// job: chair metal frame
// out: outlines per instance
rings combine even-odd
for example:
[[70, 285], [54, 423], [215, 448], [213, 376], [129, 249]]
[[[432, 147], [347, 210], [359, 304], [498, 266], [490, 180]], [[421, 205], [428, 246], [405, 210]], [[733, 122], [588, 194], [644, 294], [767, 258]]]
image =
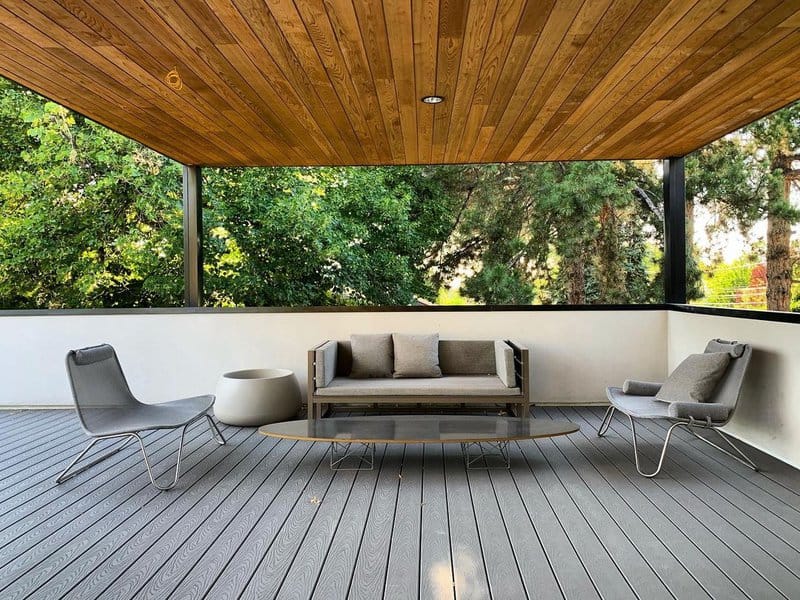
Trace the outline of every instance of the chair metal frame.
[[[673, 422], [667, 431], [655, 471], [646, 474], [642, 469], [640, 462], [640, 455], [634, 418], [629, 414], [625, 413], [629, 420], [631, 429], [636, 470], [639, 474], [648, 478], [652, 478], [658, 475], [662, 469], [671, 437], [675, 429], [682, 426], [695, 437], [725, 454], [754, 471], [758, 472], [759, 468], [722, 430], [709, 419], [701, 421], [692, 418], [686, 419], [668, 419]], [[738, 456], [699, 434], [694, 428], [699, 428], [714, 431], [736, 452]], [[613, 405], [608, 407], [597, 432], [597, 437], [602, 437], [606, 434], [617, 409]]]
[[[93, 436], [90, 442], [69, 464], [59, 475], [55, 481], [59, 484], [70, 479], [123, 450], [132, 440], [137, 440], [147, 469], [148, 475], [153, 486], [162, 491], [170, 490], [176, 485], [179, 479], [185, 433], [188, 427], [204, 417], [206, 418], [214, 440], [219, 445], [226, 445], [226, 440], [209, 415], [205, 412], [184, 425], [181, 429], [180, 440], [177, 453], [177, 460], [173, 480], [166, 486], [162, 486], [157, 483], [144, 444], [143, 439], [138, 432], [123, 433], [110, 435]], [[86, 454], [97, 442], [108, 439], [124, 439], [123, 443], [116, 448], [98, 457], [70, 473], [70, 469], [83, 458]]]

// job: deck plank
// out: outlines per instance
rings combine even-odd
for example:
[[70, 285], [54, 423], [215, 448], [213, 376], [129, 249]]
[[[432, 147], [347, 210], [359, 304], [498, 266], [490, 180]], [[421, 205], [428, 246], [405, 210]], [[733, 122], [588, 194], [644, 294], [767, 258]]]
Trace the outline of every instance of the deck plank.
[[420, 464], [422, 459], [422, 445], [415, 444], [407, 446], [401, 469], [399, 489], [387, 569], [387, 573], [383, 596], [384, 600], [393, 600], [397, 598], [417, 598], [419, 593], [420, 576], [419, 571], [421, 528], [422, 476]]
[[377, 489], [378, 480], [386, 454], [387, 446], [383, 445], [375, 449], [375, 470], [359, 472], [326, 556], [323, 560], [319, 574], [312, 591], [303, 595], [296, 593], [296, 597], [316, 598], [323, 600], [347, 597], [355, 564], [358, 556], [366, 525], [367, 517], [372, 509]]
[[[228, 598], [472, 599], [577, 598], [800, 598], [800, 515], [799, 472], [755, 452], [768, 472], [755, 474], [686, 435], [675, 436], [662, 475], [650, 481], [635, 473], [628, 421], [616, 418], [607, 437], [594, 435], [603, 413], [599, 408], [535, 408], [536, 418], [570, 418], [582, 431], [566, 437], [510, 444], [511, 470], [466, 471], [458, 445], [377, 446], [375, 471], [330, 472], [326, 445], [266, 439], [251, 428], [225, 427], [228, 447], [212, 444], [207, 428], [199, 425], [188, 432], [183, 476], [176, 490], [160, 493], [150, 486], [137, 450], [132, 447], [60, 486], [51, 481], [86, 440], [73, 413], [58, 411], [12, 411], [0, 414], [0, 427], [20, 435], [14, 453], [0, 454], [0, 513], [0, 598], [49, 598], [223, 599]], [[161, 431], [146, 438], [160, 473], [174, 463], [175, 437]], [[643, 450], [653, 455], [666, 429], [655, 421], [641, 427]], [[58, 435], [47, 431], [57, 423]]]
[[423, 448], [420, 557], [419, 570], [420, 598], [454, 599], [454, 588], [453, 569], [450, 548], [450, 536], [444, 472], [442, 444], [425, 444]]
[[350, 583], [348, 598], [354, 600], [380, 598], [383, 594], [389, 557], [389, 552], [401, 479], [401, 468], [405, 452], [405, 446], [388, 446], [383, 460], [375, 494], [368, 516]]
[[444, 449], [445, 461], [446, 492], [456, 597], [459, 600], [481, 599], [490, 597], [490, 593], [474, 510], [471, 499], [464, 461], [458, 445], [446, 445]]

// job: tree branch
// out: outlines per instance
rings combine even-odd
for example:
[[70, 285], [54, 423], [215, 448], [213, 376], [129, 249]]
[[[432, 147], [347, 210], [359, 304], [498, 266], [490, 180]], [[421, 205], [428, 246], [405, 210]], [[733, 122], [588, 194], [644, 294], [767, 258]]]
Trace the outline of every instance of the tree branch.
[[647, 207], [647, 208], [661, 219], [663, 219], [663, 212], [659, 208], [652, 200], [646, 191], [642, 188], [637, 185], [635, 185], [632, 191]]

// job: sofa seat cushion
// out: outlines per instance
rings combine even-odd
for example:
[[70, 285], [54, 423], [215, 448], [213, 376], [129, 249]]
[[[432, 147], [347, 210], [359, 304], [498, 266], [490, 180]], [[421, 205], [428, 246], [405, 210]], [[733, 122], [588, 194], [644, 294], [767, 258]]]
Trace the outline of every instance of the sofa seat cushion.
[[317, 389], [317, 396], [393, 396], [397, 395], [424, 396], [450, 395], [471, 396], [512, 396], [521, 394], [519, 387], [508, 388], [495, 374], [488, 376], [447, 376], [439, 378], [368, 379], [352, 379], [344, 377], [335, 377], [327, 387]]
[[621, 388], [615, 387], [611, 387], [607, 388], [607, 398], [612, 405], [624, 413], [634, 417], [649, 418], [654, 418], [669, 417], [669, 403], [659, 400], [652, 396], [642, 396], [625, 394]]

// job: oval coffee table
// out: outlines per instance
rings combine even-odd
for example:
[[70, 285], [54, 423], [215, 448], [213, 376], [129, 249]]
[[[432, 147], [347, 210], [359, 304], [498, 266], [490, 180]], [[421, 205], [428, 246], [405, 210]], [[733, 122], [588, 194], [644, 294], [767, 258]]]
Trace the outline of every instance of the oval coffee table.
[[[565, 435], [579, 431], [579, 426], [566, 420], [488, 416], [434, 415], [394, 415], [390, 416], [356, 416], [282, 422], [260, 427], [259, 432], [270, 437], [313, 442], [327, 442], [331, 444], [330, 465], [332, 469], [372, 469], [374, 465], [374, 445], [378, 443], [395, 444], [460, 443], [467, 468], [492, 468], [489, 463], [499, 458], [503, 468], [510, 468], [508, 443], [517, 440], [524, 440]], [[345, 463], [355, 463], [356, 467], [343, 467]], [[351, 450], [351, 444], [356, 444], [356, 451]]]

